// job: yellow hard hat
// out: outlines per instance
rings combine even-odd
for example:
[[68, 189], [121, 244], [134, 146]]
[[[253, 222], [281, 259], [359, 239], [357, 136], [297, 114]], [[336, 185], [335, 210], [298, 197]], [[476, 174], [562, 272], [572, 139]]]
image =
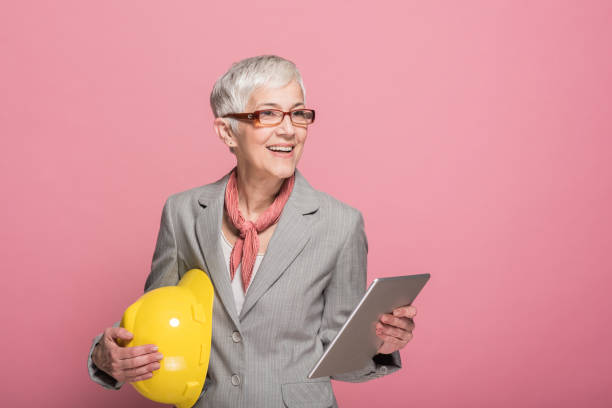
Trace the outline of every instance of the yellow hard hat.
[[205, 381], [210, 355], [212, 327], [212, 312], [214, 296], [213, 284], [203, 270], [193, 269], [184, 274], [177, 286], [169, 286], [151, 290], [142, 296], [126, 310], [120, 324], [133, 334], [133, 339], [121, 346], [135, 346], [147, 344], [156, 344], [164, 357], [160, 362], [160, 368], [154, 371], [152, 378], [131, 383], [138, 392], [149, 399], [162, 403], [175, 405], [179, 408], [191, 408], [199, 397]]

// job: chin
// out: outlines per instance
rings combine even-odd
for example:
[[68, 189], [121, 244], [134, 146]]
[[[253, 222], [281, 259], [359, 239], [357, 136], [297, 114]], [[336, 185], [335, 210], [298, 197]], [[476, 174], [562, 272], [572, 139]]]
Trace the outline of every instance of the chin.
[[281, 166], [277, 166], [270, 171], [271, 174], [280, 179], [284, 179], [289, 177], [293, 175], [296, 167], [294, 164], [288, 165], [290, 164], [286, 164]]

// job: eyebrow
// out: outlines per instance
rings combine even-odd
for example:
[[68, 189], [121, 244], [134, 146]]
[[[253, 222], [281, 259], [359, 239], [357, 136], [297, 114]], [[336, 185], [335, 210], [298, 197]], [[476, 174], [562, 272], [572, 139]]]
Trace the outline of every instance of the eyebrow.
[[[266, 106], [266, 105], [274, 107], [281, 108], [281, 106], [275, 103], [267, 102], [268, 103], [263, 103], [256, 105], [256, 109], [259, 107]], [[292, 109], [296, 107], [305, 104], [302, 102], [297, 102], [290, 108]]]

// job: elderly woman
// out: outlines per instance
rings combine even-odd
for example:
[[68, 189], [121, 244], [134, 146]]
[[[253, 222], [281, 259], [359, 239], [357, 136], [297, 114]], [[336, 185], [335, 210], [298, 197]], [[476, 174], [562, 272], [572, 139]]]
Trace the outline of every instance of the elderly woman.
[[[195, 407], [228, 407], [337, 406], [329, 377], [307, 380], [307, 375], [365, 292], [367, 245], [362, 216], [359, 211], [311, 187], [296, 167], [302, 155], [309, 125], [315, 120], [315, 111], [306, 107], [305, 91], [300, 73], [291, 61], [272, 55], [264, 55], [246, 59], [234, 64], [215, 84], [210, 100], [215, 119], [214, 128], [219, 138], [236, 157], [236, 167], [218, 181], [170, 196], [163, 207], [160, 229], [145, 292], [163, 286], [176, 284], [184, 273], [193, 268], [204, 269], [209, 275], [215, 287], [211, 357], [205, 386]], [[163, 357], [154, 345], [118, 347], [116, 339], [131, 339], [131, 332], [115, 326], [107, 329], [94, 340], [89, 361], [91, 379], [106, 387], [118, 389], [123, 383], [150, 379]], [[402, 365], [398, 351], [412, 338], [414, 307], [408, 305], [383, 316], [375, 329], [382, 342], [377, 355], [361, 370], [330, 377], [337, 380], [356, 382], [369, 380], [396, 371]]]

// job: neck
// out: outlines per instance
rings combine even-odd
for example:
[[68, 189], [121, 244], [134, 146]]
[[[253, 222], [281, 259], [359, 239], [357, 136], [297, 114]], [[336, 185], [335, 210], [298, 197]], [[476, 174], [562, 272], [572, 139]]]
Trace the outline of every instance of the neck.
[[241, 167], [237, 167], [237, 185], [239, 201], [239, 207], [241, 212], [246, 219], [253, 221], [270, 206], [278, 194], [284, 180], [274, 177], [265, 177], [255, 174], [247, 174]]

